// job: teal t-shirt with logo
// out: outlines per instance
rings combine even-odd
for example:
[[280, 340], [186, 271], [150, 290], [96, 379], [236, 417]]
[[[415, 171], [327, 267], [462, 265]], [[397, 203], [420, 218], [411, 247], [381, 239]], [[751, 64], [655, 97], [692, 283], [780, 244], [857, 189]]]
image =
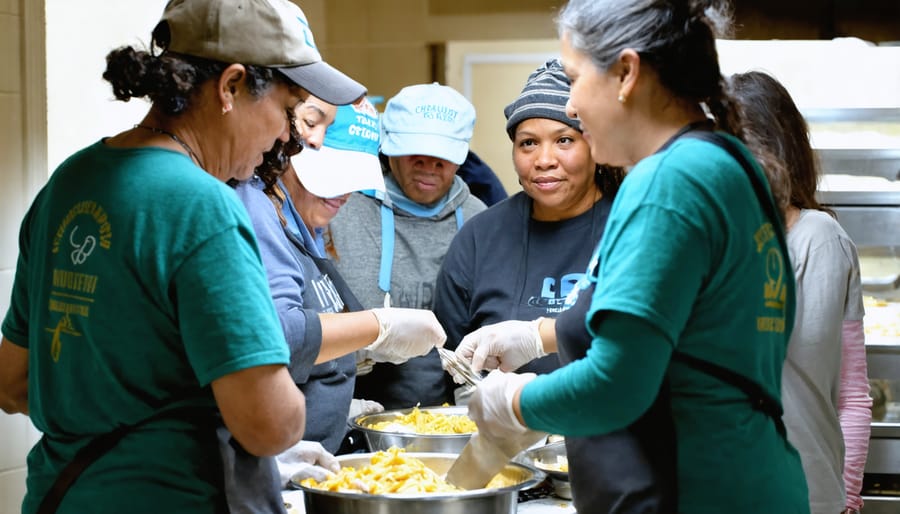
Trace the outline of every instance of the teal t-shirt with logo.
[[[623, 427], [604, 426], [603, 412], [612, 412], [633, 398], [601, 396], [586, 398], [564, 393], [565, 384], [588, 384], [610, 379], [593, 359], [614, 353], [604, 351], [605, 341], [595, 335], [607, 311], [618, 312], [638, 318], [656, 338], [662, 337], [673, 349], [724, 366], [760, 384], [773, 397], [780, 398], [781, 372], [794, 315], [794, 285], [792, 272], [769, 219], [764, 214], [743, 169], [724, 149], [694, 138], [681, 138], [665, 149], [641, 161], [629, 173], [615, 201], [599, 249], [598, 280], [586, 322], [595, 339], [587, 356], [548, 377], [541, 377], [525, 387], [520, 398], [523, 416], [532, 428], [565, 434], [567, 430], [581, 436], [592, 431], [585, 423], [592, 423], [606, 431]], [[679, 513], [807, 513], [807, 491], [798, 454], [777, 431], [768, 415], [753, 409], [745, 393], [719, 379], [672, 361], [666, 374], [671, 391], [671, 404], [677, 443]], [[657, 356], [639, 355], [657, 348], [642, 344], [640, 332], [631, 340], [618, 342], [614, 351], [633, 352], [629, 369], [616, 371], [646, 384], [659, 384], [660, 376], [646, 376], [640, 360]], [[590, 415], [585, 415], [584, 402], [590, 402]]]
[[[289, 357], [247, 213], [232, 189], [197, 167], [185, 155], [159, 148], [115, 149], [98, 142], [63, 162], [36, 199], [21, 226], [18, 259], [10, 309], [2, 326], [4, 336], [29, 350], [29, 405], [31, 420], [44, 435], [28, 456], [28, 489], [22, 512], [33, 513], [59, 471], [89, 439], [120, 426], [138, 423], [157, 414], [157, 418], [142, 424], [84, 472], [65, 497], [58, 512], [220, 512], [225, 509], [222, 488], [222, 468], [214, 431], [216, 410], [209, 383], [225, 375], [254, 366], [287, 363]], [[176, 406], [191, 406], [177, 414], [159, 416], [157, 412]]]

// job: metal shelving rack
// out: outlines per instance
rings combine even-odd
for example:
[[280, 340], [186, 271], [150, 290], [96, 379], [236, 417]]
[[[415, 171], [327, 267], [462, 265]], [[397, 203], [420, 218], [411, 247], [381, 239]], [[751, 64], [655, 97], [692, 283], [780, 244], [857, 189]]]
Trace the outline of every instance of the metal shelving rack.
[[[900, 148], [822, 148], [816, 150], [824, 173], [879, 178], [875, 180], [860, 181], [860, 190], [844, 187], [839, 190], [819, 191], [817, 195], [820, 201], [834, 210], [839, 222], [857, 246], [861, 259], [868, 255], [900, 259], [900, 186]], [[864, 488], [865, 511], [870, 514], [895, 513], [900, 511], [900, 495], [892, 488], [900, 482], [900, 423], [873, 421], [866, 471], [866, 485], [875, 484], [867, 492]], [[854, 123], [864, 127], [868, 125], [900, 124], [900, 109], [814, 109], [803, 113], [812, 130], [819, 124]], [[870, 379], [884, 379], [895, 382], [900, 381], [900, 339], [892, 340], [866, 341], [867, 359]], [[895, 282], [866, 292], [900, 302], [900, 293]], [[872, 287], [863, 275], [864, 290]]]

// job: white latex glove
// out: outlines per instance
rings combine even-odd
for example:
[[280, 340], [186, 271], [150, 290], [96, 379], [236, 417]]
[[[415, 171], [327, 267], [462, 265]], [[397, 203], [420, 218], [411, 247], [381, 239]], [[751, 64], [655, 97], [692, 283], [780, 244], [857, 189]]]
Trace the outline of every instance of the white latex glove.
[[530, 321], [510, 320], [482, 327], [464, 337], [456, 350], [456, 354], [461, 358], [471, 362], [472, 368], [476, 373], [484, 369], [499, 369], [503, 371], [513, 371], [531, 361], [547, 354], [544, 350], [538, 327], [543, 318]]
[[535, 373], [515, 374], [494, 370], [480, 382], [468, 402], [468, 415], [477, 425], [479, 434], [499, 449], [510, 459], [523, 450], [528, 448], [547, 436], [547, 434], [529, 429], [518, 420], [513, 410], [513, 397], [522, 387], [536, 377]]
[[422, 309], [396, 308], [378, 308], [370, 310], [379, 322], [379, 334], [376, 340], [361, 351], [365, 357], [370, 358], [376, 362], [389, 362], [395, 364], [400, 364], [414, 357], [426, 355], [435, 347], [442, 347], [446, 341], [446, 333], [431, 311]]
[[357, 399], [355, 398], [351, 400], [348, 417], [351, 419], [361, 415], [367, 415], [382, 412], [385, 410], [384, 406], [378, 402], [362, 399]]
[[320, 482], [330, 477], [332, 473], [337, 473], [340, 469], [339, 461], [318, 442], [302, 440], [295, 445], [276, 456], [282, 487], [287, 486], [292, 477], [296, 476], [298, 480], [313, 478]]

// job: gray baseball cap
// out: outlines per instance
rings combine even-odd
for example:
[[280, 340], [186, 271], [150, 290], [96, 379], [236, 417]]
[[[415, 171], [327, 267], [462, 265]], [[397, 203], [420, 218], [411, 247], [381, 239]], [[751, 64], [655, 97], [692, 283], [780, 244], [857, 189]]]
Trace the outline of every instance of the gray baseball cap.
[[323, 61], [314, 41], [308, 21], [300, 8], [289, 0], [171, 0], [166, 6], [160, 23], [167, 22], [171, 38], [167, 50], [222, 62], [262, 66], [276, 69], [293, 82], [324, 101], [336, 105], [350, 104], [365, 95], [366, 87]]

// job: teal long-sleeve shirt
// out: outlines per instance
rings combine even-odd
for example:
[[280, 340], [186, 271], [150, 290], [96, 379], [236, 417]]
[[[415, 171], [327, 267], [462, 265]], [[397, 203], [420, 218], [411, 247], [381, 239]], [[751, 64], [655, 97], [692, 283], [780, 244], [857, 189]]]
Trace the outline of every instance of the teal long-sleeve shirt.
[[526, 425], [537, 430], [570, 436], [587, 436], [607, 433], [628, 426], [650, 407], [658, 392], [672, 353], [672, 345], [659, 330], [637, 317], [619, 312], [607, 312], [601, 323], [597, 323], [595, 337], [585, 357], [549, 374], [539, 376], [524, 387], [520, 397], [520, 408]]

